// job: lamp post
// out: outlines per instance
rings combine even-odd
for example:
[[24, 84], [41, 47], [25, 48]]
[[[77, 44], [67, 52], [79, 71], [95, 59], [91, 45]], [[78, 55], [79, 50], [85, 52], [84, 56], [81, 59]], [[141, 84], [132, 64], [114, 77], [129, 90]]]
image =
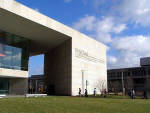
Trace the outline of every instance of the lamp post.
[[88, 81], [88, 80], [86, 80], [86, 89], [87, 91]]
[[123, 81], [124, 77], [123, 72], [122, 70], [122, 78], [121, 76], [122, 80], [122, 87], [123, 97], [125, 92], [124, 85], [124, 79]]
[[84, 70], [81, 70], [82, 74], [82, 94], [84, 94]]
[[84, 94], [84, 93], [85, 86], [87, 91], [87, 87], [89, 84], [88, 80], [85, 81], [85, 73], [83, 73], [87, 70], [81, 70], [82, 74], [82, 94]]

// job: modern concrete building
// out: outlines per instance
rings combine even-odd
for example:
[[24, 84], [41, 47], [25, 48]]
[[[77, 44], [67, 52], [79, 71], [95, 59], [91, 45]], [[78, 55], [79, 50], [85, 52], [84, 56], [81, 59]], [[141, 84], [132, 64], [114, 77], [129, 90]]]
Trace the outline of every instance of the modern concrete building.
[[123, 69], [112, 69], [108, 70], [108, 91], [111, 92], [116, 92], [114, 93], [122, 92], [123, 90], [123, 86], [126, 90], [126, 94], [127, 93], [131, 90], [134, 89], [136, 93], [136, 95], [140, 95], [138, 96], [144, 95], [144, 92], [146, 92], [148, 97], [150, 97], [150, 83], [149, 85], [150, 81], [150, 57], [146, 57], [148, 58], [142, 58], [140, 59], [141, 67], [121, 68]]
[[92, 94], [95, 86], [96, 81], [101, 80], [107, 80], [106, 57], [106, 46], [103, 44], [91, 38], [58, 22], [52, 19], [13, 0], [0, 0], [0, 53], [0, 84], [2, 84], [2, 88], [0, 85], [0, 92], [11, 94], [24, 94], [27, 88], [28, 70], [28, 62], [29, 56], [32, 56], [41, 54], [45, 54], [44, 63], [44, 78], [49, 94], [64, 95], [78, 95], [78, 89], [82, 87], [82, 91], [84, 94], [84, 89], [87, 87], [89, 94]]

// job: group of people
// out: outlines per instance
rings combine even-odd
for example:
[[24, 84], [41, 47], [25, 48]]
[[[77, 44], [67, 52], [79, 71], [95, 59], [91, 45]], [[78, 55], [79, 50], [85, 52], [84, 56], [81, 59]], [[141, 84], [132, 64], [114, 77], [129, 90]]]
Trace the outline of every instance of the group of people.
[[[135, 92], [133, 88], [131, 91], [130, 89], [129, 96], [133, 99], [135, 99]], [[148, 98], [147, 93], [146, 89], [145, 91], [144, 89], [143, 95], [144, 99], [147, 99]]]
[[[95, 87], [93, 91], [93, 96], [96, 97], [97, 92]], [[89, 90], [85, 89], [84, 96], [87, 97], [88, 97], [88, 91]], [[104, 88], [103, 95], [104, 93], [104, 98], [106, 98], [107, 94], [106, 88], [105, 90]], [[79, 97], [81, 97], [81, 88], [79, 88]]]
[[37, 88], [37, 89], [31, 86], [29, 86], [28, 91], [29, 94], [41, 93], [40, 94], [46, 93], [46, 92], [45, 88], [40, 86], [40, 87]]
[[[85, 97], [88, 97], [88, 91], [89, 90], [85, 89], [85, 95], [84, 93]], [[79, 97], [81, 97], [81, 88], [79, 88]]]

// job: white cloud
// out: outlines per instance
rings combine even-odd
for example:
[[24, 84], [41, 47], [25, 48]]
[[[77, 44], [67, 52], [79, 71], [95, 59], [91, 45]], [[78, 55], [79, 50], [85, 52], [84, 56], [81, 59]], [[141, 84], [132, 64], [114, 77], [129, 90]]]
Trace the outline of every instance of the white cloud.
[[118, 50], [125, 51], [135, 52], [140, 54], [144, 54], [142, 53], [145, 52], [143, 53], [148, 52], [150, 51], [150, 43], [149, 45], [150, 41], [150, 37], [145, 37], [147, 36], [138, 35], [140, 36], [129, 36], [121, 38], [115, 38], [112, 43], [112, 47]]
[[[139, 35], [141, 36], [131, 36], [116, 38], [113, 40], [111, 45], [112, 49], [114, 49], [118, 52], [113, 56], [108, 56], [108, 68], [118, 68], [131, 67], [135, 67], [140, 65], [140, 58], [142, 57], [146, 57], [150, 56], [150, 43], [149, 45], [150, 41], [150, 37]], [[114, 60], [115, 59], [117, 60]]]
[[117, 58], [114, 56], [108, 56], [107, 58], [107, 62], [111, 64], [115, 64], [117, 62]]
[[[108, 60], [108, 68], [119, 68], [130, 67], [139, 66], [141, 57], [146, 57], [150, 56], [150, 36], [139, 35], [125, 36], [115, 38], [111, 36], [116, 36], [121, 33], [126, 29], [127, 29], [127, 25], [131, 26], [140, 25], [137, 27], [145, 27], [150, 26], [150, 0], [110, 0], [112, 1], [104, 0], [94, 0], [92, 1], [93, 3], [95, 8], [103, 10], [103, 14], [102, 12], [99, 14], [103, 15], [99, 18], [92, 16], [87, 15], [78, 21], [73, 24], [73, 27], [80, 31], [85, 32], [94, 38], [100, 41], [105, 43], [109, 43], [111, 50], [116, 51], [114, 52], [110, 52], [114, 54], [108, 55], [107, 62]], [[105, 5], [109, 7], [106, 7], [110, 9], [106, 10], [101, 9], [101, 6], [106, 6]], [[83, 1], [87, 4], [91, 3], [90, 0], [85, 0]], [[112, 2], [109, 5], [108, 2]], [[116, 35], [111, 35], [114, 34]]]
[[[129, 21], [131, 23], [136, 25], [149, 26], [150, 24], [150, 0], [110, 0], [112, 1], [108, 0], [80, 0], [86, 5], [88, 6], [86, 7], [90, 7], [91, 6], [95, 8], [95, 9], [103, 12], [103, 15], [113, 15], [113, 18], [117, 18], [124, 23], [125, 22]], [[73, 0], [65, 0], [65, 2], [70, 2]], [[100, 9], [104, 7], [109, 9], [108, 10], [102, 9]]]
[[120, 14], [125, 20], [129, 20], [136, 24], [139, 24], [143, 26], [147, 26], [150, 25], [150, 0], [123, 0], [123, 1], [117, 8], [117, 10]]
[[92, 16], [90, 16], [86, 15], [86, 16], [82, 18], [77, 22], [76, 21], [73, 25], [73, 27], [78, 30], [86, 29], [84, 30], [89, 31], [93, 30], [93, 29], [95, 26], [94, 22], [95, 24], [96, 21], [96, 17]]
[[[103, 15], [110, 15], [108, 16], [113, 15], [114, 18], [117, 18], [124, 22], [128, 22], [127, 21], [133, 24], [137, 25], [137, 24], [141, 25], [145, 27], [146, 26], [150, 26], [150, 0], [92, 0], [92, 4], [90, 0], [84, 0], [84, 2], [87, 2], [85, 3], [90, 5], [88, 5], [86, 6], [90, 7], [88, 6], [91, 5], [92, 7], [93, 5], [95, 9], [102, 13], [103, 11]], [[105, 8], [104, 7], [108, 9], [108, 10], [103, 9], [101, 8]]]
[[105, 43], [111, 42], [112, 38], [111, 40], [111, 33], [119, 34], [120, 33], [127, 28], [125, 24], [120, 24], [115, 21], [113, 17], [102, 17], [102, 19], [99, 19], [94, 16], [90, 16], [86, 15], [86, 16], [82, 18], [78, 21], [74, 23], [73, 22], [73, 27], [76, 29], [80, 31], [85, 31], [90, 32], [93, 34], [89, 34], [98, 40]]
[[102, 20], [98, 20], [97, 24], [96, 27], [97, 25], [96, 31], [97, 37], [96, 35], [97, 39], [98, 39], [103, 42], [111, 42], [112, 41], [111, 34], [112, 33], [118, 34], [122, 32], [122, 31], [126, 29], [126, 25], [124, 24], [119, 24], [114, 21], [114, 18], [110, 17], [106, 17], [108, 18], [103, 18]]
[[64, 0], [65, 3], [68, 3], [72, 1], [73, 0]]
[[120, 33], [127, 28], [126, 25], [127, 24], [121, 24], [117, 25], [116, 28], [115, 26], [113, 30], [116, 34]]
[[[139, 56], [135, 53], [129, 52], [121, 52], [117, 55], [113, 56], [109, 56], [107, 57], [107, 61], [108, 69], [123, 68], [131, 67], [135, 67], [140, 66], [140, 58], [143, 56]], [[112, 59], [113, 58], [115, 59]]]

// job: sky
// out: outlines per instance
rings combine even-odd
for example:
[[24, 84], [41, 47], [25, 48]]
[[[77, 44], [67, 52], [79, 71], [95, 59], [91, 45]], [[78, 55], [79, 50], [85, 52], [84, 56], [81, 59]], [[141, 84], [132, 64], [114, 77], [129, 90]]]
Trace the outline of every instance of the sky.
[[[107, 47], [107, 65], [108, 69], [122, 68], [129, 67], [135, 67], [140, 66], [140, 57], [150, 57], [150, 0], [43, 0], [15, 0], [43, 14], [79, 31], [91, 37], [100, 42], [104, 43]], [[29, 67], [30, 75], [35, 74], [39, 74], [43, 73], [43, 62], [44, 56], [40, 55], [35, 57], [31, 57]]]

